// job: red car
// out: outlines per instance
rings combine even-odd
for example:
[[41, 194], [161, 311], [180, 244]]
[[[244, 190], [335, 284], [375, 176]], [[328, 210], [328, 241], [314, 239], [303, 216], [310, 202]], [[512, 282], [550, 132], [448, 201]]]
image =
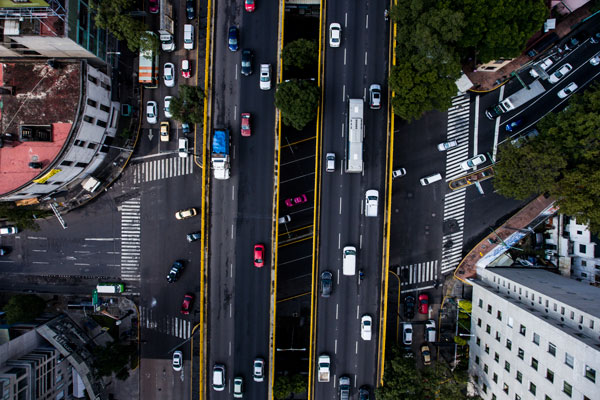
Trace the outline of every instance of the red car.
[[245, 0], [245, 10], [248, 12], [253, 12], [255, 9], [255, 1], [253, 0]]
[[264, 257], [265, 249], [264, 245], [260, 244], [256, 244], [254, 247], [254, 266], [258, 268], [260, 268], [264, 266]]
[[157, 14], [159, 11], [159, 0], [149, 0], [149, 12], [153, 14]]
[[287, 207], [292, 207], [295, 205], [301, 204], [307, 202], [307, 196], [304, 194], [300, 194], [302, 195], [292, 198], [287, 199], [286, 198], [285, 203]]
[[181, 309], [181, 313], [185, 315], [188, 315], [193, 305], [194, 299], [194, 295], [190, 293], [186, 293], [184, 296]]
[[419, 313], [424, 314], [428, 314], [428, 295], [426, 294], [420, 294], [418, 298], [418, 309]]
[[241, 135], [245, 137], [247, 137], [251, 136], [251, 114], [249, 113], [242, 113], [241, 116]]
[[181, 70], [183, 78], [190, 78], [191, 76], [191, 70], [189, 60], [185, 59], [181, 61]]

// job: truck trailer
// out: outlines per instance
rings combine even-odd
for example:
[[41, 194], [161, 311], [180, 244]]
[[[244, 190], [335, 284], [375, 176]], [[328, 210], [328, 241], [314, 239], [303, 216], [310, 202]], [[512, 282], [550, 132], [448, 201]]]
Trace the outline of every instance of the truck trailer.
[[545, 92], [545, 89], [539, 79], [529, 85], [529, 88], [525, 87], [493, 106], [488, 108], [485, 112], [486, 116], [491, 120], [505, 113], [513, 110], [517, 108]]
[[224, 180], [229, 179], [230, 175], [230, 166], [229, 131], [226, 129], [215, 129], [213, 134], [211, 164], [215, 179]]
[[159, 33], [159, 38], [161, 42], [161, 47], [163, 51], [171, 52], [175, 50], [176, 46], [175, 45], [174, 32], [175, 34], [175, 25], [173, 17], [173, 8], [171, 0], [160, 0], [160, 21], [158, 33]]

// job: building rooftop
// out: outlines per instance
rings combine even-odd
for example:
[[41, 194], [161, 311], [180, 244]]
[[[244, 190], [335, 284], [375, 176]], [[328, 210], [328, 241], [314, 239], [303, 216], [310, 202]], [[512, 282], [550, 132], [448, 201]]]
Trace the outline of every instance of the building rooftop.
[[[0, 134], [5, 145], [0, 149], [0, 195], [19, 188], [38, 176], [45, 173], [48, 166], [60, 152], [66, 141], [77, 112], [77, 107], [80, 100], [81, 74], [80, 63], [57, 63], [58, 68], [53, 68], [43, 62], [0, 63], [0, 80], [4, 89], [0, 94]], [[42, 169], [29, 168], [29, 162], [42, 162]], [[34, 133], [30, 140], [26, 140], [28, 131]]]

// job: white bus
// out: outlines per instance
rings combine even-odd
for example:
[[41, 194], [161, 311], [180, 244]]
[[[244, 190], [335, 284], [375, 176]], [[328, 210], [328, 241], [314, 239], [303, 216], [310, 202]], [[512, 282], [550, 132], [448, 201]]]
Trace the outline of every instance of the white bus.
[[351, 173], [360, 173], [363, 169], [363, 161], [362, 157], [363, 149], [363, 106], [364, 104], [362, 99], [349, 99], [348, 136], [346, 168], [346, 172]]

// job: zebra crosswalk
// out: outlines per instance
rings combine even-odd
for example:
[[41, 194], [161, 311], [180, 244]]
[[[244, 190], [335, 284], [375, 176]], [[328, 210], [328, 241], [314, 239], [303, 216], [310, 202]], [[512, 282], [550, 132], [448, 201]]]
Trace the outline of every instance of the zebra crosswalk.
[[[123, 202], [120, 206], [121, 216], [121, 278], [126, 281], [133, 281], [139, 284], [140, 278], [141, 236], [140, 219], [140, 211], [141, 201], [140, 197], [136, 197]], [[131, 293], [135, 295], [139, 295], [139, 293]], [[139, 285], [133, 285], [134, 287]]]
[[452, 106], [448, 111], [447, 140], [449, 141], [455, 139], [458, 141], [458, 146], [450, 149], [446, 151], [446, 181], [450, 181], [466, 173], [460, 168], [460, 163], [468, 158], [469, 134], [469, 118], [470, 116], [469, 95], [461, 95], [452, 99]]
[[445, 195], [444, 202], [444, 222], [447, 227], [453, 226], [453, 229], [448, 228], [449, 232], [443, 235], [443, 246], [442, 250], [441, 273], [443, 274], [452, 271], [457, 267], [462, 257], [463, 234], [466, 193], [466, 187], [452, 192]]
[[438, 277], [438, 260], [434, 260], [434, 261], [405, 265], [397, 267], [397, 275], [401, 277], [401, 285], [404, 286], [436, 281]]
[[133, 166], [133, 183], [136, 184], [190, 174], [193, 172], [193, 157], [182, 157], [176, 156], [174, 157], [164, 158], [142, 162]]
[[184, 339], [188, 339], [191, 335], [192, 329], [192, 321], [177, 317], [161, 315], [159, 320], [157, 320], [153, 309], [141, 306], [140, 309], [140, 327], [148, 329], [155, 330], [161, 333]]

